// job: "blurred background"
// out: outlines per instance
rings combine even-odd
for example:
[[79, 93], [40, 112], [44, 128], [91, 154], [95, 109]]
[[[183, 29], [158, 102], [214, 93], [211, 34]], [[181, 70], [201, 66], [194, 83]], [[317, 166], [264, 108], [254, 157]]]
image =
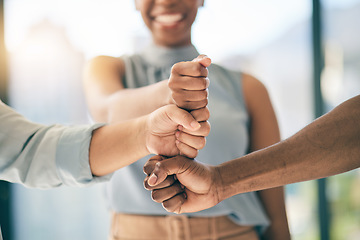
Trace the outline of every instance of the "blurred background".
[[[193, 29], [193, 43], [201, 53], [206, 53], [215, 62], [231, 68], [248, 72], [259, 78], [267, 86], [277, 114], [283, 139], [291, 135], [310, 122], [321, 112], [326, 112], [341, 102], [360, 93], [360, 0], [325, 0], [319, 1], [291, 0], [205, 0], [205, 6], [201, 8]], [[2, 24], [4, 28], [1, 38], [5, 39], [5, 49], [1, 52], [0, 58], [6, 61], [0, 70], [7, 73], [7, 89], [1, 89], [7, 96], [7, 103], [29, 119], [40, 123], [85, 124], [90, 123], [82, 89], [82, 70], [86, 61], [97, 55], [120, 56], [138, 51], [150, 41], [149, 35], [140, 15], [135, 9], [133, 0], [0, 0], [2, 8]], [[103, 196], [103, 185], [79, 189], [66, 187], [50, 190], [36, 190], [2, 182], [0, 195], [1, 205], [0, 210], [1, 226], [5, 240], [56, 240], [64, 239], [91, 240], [106, 239], [109, 228], [109, 215]], [[290, 229], [294, 240], [332, 239], [351, 240], [360, 239], [360, 170], [355, 171], [329, 178], [325, 182], [311, 181], [286, 186], [286, 197]], [[317, 91], [313, 81], [317, 79], [321, 90]], [[313, 67], [317, 57], [319, 65], [318, 71]], [[319, 21], [314, 23], [314, 11], [317, 15]], [[322, 28], [313, 31], [317, 23]], [[314, 50], [322, 55], [316, 57]], [[320, 102], [321, 108], [315, 107]]]

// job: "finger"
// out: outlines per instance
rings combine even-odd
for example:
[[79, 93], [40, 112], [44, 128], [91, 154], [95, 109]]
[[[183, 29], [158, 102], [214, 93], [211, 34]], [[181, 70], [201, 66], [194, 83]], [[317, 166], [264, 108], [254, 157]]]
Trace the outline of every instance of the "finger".
[[167, 178], [162, 182], [157, 185], [155, 186], [157, 187], [151, 186], [148, 183], [149, 176], [147, 176], [144, 180], [144, 187], [147, 191], [148, 190], [160, 189], [168, 187], [172, 185], [176, 182], [175, 177], [175, 175], [169, 175], [171, 176], [167, 176]]
[[165, 159], [156, 163], [154, 171], [151, 174], [148, 181], [149, 186], [155, 186], [165, 180], [168, 175], [172, 175], [181, 173], [185, 171], [190, 165], [192, 160], [186, 157], [182, 156], [176, 156], [176, 157]]
[[153, 200], [154, 201], [160, 203], [161, 203], [175, 196], [180, 193], [184, 192], [184, 188], [182, 186], [179, 182], [176, 182], [176, 183], [169, 187], [160, 189], [153, 190], [151, 196]]
[[200, 122], [201, 127], [198, 130], [194, 131], [189, 131], [189, 130], [182, 127], [183, 126], [178, 126], [178, 130], [185, 133], [196, 136], [208, 136], [210, 132], [211, 128], [211, 126], [209, 122], [207, 121], [203, 121], [205, 122]]
[[203, 54], [200, 55], [196, 58], [191, 61], [196, 62], [202, 63], [201, 64], [205, 67], [206, 67], [210, 66], [211, 62], [211, 60], [207, 55]]
[[206, 77], [208, 76], [208, 72], [207, 68], [203, 66], [200, 62], [196, 61], [191, 61], [193, 62], [179, 62], [173, 65], [172, 69], [171, 70], [171, 74], [170, 78], [173, 76], [183, 76], [202, 77]]
[[208, 99], [207, 98], [200, 101], [188, 101], [178, 102], [176, 103], [179, 107], [190, 111], [193, 110], [200, 109], [206, 107], [208, 103]]
[[192, 147], [182, 142], [177, 140], [176, 142], [176, 146], [178, 149], [180, 153], [180, 155], [190, 158], [195, 158], [198, 154], [198, 149]]
[[165, 108], [166, 113], [169, 118], [176, 123], [183, 126], [184, 128], [189, 130], [194, 131], [198, 130], [201, 126], [200, 123], [198, 123], [190, 113], [184, 110], [179, 108], [174, 105], [167, 105]]
[[192, 91], [186, 90], [182, 90], [172, 91], [172, 97], [178, 104], [178, 101], [184, 102], [193, 101], [201, 101], [208, 98], [208, 90], [206, 89], [204, 90], [190, 90]]
[[166, 158], [165, 157], [158, 155], [152, 157], [144, 164], [143, 168], [143, 172], [147, 175], [150, 175], [154, 169], [157, 162], [162, 160]]
[[[181, 142], [195, 149], [201, 149], [205, 146], [206, 142], [206, 140], [204, 136], [196, 136], [183, 132], [180, 131], [176, 132], [176, 139]], [[182, 153], [183, 153], [181, 150], [179, 151]]]
[[162, 205], [165, 210], [169, 212], [177, 213], [181, 213], [181, 206], [185, 203], [186, 199], [186, 195], [183, 193], [181, 193], [163, 202]]
[[204, 90], [208, 88], [210, 83], [209, 79], [205, 77], [196, 77], [184, 76], [178, 77], [176, 78], [171, 76], [169, 79], [168, 83], [168, 87], [171, 89], [176, 89], [195, 90]]
[[200, 122], [207, 121], [210, 117], [210, 112], [208, 108], [209, 107], [206, 107], [202, 108], [190, 111], [190, 112], [195, 119], [196, 121]]

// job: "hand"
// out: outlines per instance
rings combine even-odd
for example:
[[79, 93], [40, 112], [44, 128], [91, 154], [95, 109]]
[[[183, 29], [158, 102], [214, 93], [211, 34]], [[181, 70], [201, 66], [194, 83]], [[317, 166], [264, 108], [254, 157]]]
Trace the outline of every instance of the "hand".
[[206, 106], [208, 102], [208, 91], [207, 89], [209, 85], [208, 72], [207, 68], [211, 63], [211, 59], [204, 55], [200, 55], [190, 62], [181, 62], [174, 64], [171, 70], [171, 74], [168, 83], [168, 85], [171, 91], [172, 102], [176, 104], [179, 107], [188, 110], [200, 109]]
[[162, 203], [163, 207], [169, 212], [179, 213], [194, 212], [206, 209], [216, 205], [220, 201], [218, 191], [221, 185], [221, 179], [215, 167], [203, 164], [194, 160], [181, 156], [165, 159], [167, 158], [160, 156], [153, 156], [144, 166], [144, 171], [147, 176], [144, 181], [144, 185], [147, 190], [152, 190], [152, 197], [155, 202]]
[[168, 156], [184, 155], [190, 158], [196, 157], [199, 149], [202, 149], [205, 145], [205, 137], [210, 133], [210, 124], [205, 120], [209, 117], [209, 112], [207, 108], [204, 108], [188, 112], [172, 104], [160, 108], [149, 115], [148, 116], [146, 126], [146, 147], [150, 153]]

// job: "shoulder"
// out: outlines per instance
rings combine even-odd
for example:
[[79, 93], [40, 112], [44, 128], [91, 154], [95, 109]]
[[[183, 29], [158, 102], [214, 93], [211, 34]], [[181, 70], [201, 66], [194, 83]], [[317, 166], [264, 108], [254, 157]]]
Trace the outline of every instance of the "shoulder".
[[125, 67], [124, 62], [125, 61], [121, 58], [109, 56], [99, 55], [101, 56], [97, 56], [89, 60], [87, 64], [87, 67], [92, 69], [95, 70], [100, 70], [110, 68], [115, 68], [122, 72], [124, 72]]
[[246, 73], [242, 73], [242, 83], [244, 91], [251, 94], [251, 95], [254, 94], [258, 95], [267, 94], [267, 90], [265, 86], [260, 80], [255, 77], [251, 75]]
[[264, 103], [266, 106], [269, 102], [270, 104], [270, 99], [269, 94], [266, 87], [265, 86], [260, 80], [255, 77], [251, 75], [246, 73], [242, 73], [242, 81], [244, 98], [249, 112], [253, 112], [255, 110], [253, 109], [258, 109], [264, 107]]

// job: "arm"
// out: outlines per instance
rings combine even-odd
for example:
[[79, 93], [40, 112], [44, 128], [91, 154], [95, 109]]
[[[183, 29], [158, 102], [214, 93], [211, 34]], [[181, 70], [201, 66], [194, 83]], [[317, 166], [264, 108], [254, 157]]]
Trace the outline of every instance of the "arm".
[[[226, 166], [220, 166], [220, 171], [224, 173], [235, 167], [241, 167], [243, 169], [249, 170], [248, 173], [243, 172], [239, 179], [230, 180], [230, 178], [224, 179], [224, 191], [223, 193], [225, 198], [234, 191], [238, 191], [243, 192], [264, 189], [304, 181], [318, 179], [342, 173], [360, 167], [360, 123], [360, 95], [341, 104], [331, 111], [310, 124], [291, 137], [266, 149], [255, 152], [246, 156], [240, 160], [231, 162]], [[260, 167], [253, 169], [255, 162]], [[228, 184], [238, 187], [225, 187]]]
[[[169, 105], [159, 109], [148, 115], [131, 120], [106, 126], [99, 129], [94, 132], [90, 147], [90, 164], [93, 174], [100, 176], [105, 175], [130, 164], [151, 153], [160, 155], [173, 156], [180, 154], [193, 158], [197, 156], [198, 150], [205, 146], [205, 136], [207, 136], [210, 130], [210, 126], [206, 121], [202, 124], [198, 123], [202, 116], [208, 115], [200, 112], [208, 111], [206, 108], [194, 111], [190, 113], [173, 105]], [[191, 131], [191, 134], [187, 134], [186, 131]], [[180, 125], [182, 130], [179, 132]]]
[[[57, 125], [49, 126], [33, 123], [0, 102], [0, 179], [23, 184], [29, 187], [47, 188], [59, 186], [63, 184], [73, 186], [81, 186], [100, 180], [93, 175], [104, 175], [123, 167], [150, 153], [172, 155], [177, 155], [179, 150], [185, 155], [196, 156], [197, 150], [203, 147], [205, 143], [204, 137], [209, 133], [209, 126], [205, 124], [201, 125], [198, 122], [204, 114], [198, 113], [208, 109], [202, 109], [191, 113], [171, 105], [161, 108], [151, 114], [129, 122], [105, 126], [100, 125], [68, 127]], [[185, 130], [190, 129], [194, 134], [185, 137], [181, 140], [177, 139], [177, 135], [179, 124]], [[178, 141], [182, 142], [181, 146], [175, 147]], [[200, 119], [195, 119], [193, 115]]]
[[[175, 195], [167, 190], [157, 190], [153, 200], [165, 203], [165, 208], [169, 211], [180, 213], [198, 211], [214, 206], [219, 202], [234, 195], [246, 192], [261, 190], [298, 182], [323, 178], [349, 171], [360, 167], [360, 124], [360, 95], [341, 104], [328, 113], [314, 121], [294, 135], [281, 142], [266, 148], [254, 152], [240, 158], [229, 161], [217, 166], [211, 166], [179, 156], [163, 160], [156, 156], [150, 159], [144, 167], [144, 172], [148, 175], [145, 180], [145, 187], [151, 190], [163, 183], [164, 187], [171, 184], [164, 181], [168, 175], [176, 174], [178, 179], [185, 188], [186, 198], [181, 194]], [[180, 188], [179, 193], [184, 191]]]
[[[263, 84], [260, 81], [249, 75], [243, 74], [243, 89], [245, 97], [245, 100], [250, 117], [250, 151], [255, 151], [266, 147], [280, 141], [280, 136], [279, 129], [274, 111], [267, 91]], [[283, 187], [273, 188], [274, 189], [263, 190], [258, 192], [259, 197], [270, 220], [271, 224], [270, 226], [264, 234], [265, 239], [290, 239], [290, 232], [289, 232], [285, 207], [284, 191]]]
[[167, 85], [167, 80], [165, 80], [155, 84], [135, 89], [125, 89], [122, 80], [125, 74], [125, 67], [124, 63], [121, 59], [107, 56], [100, 56], [91, 60], [85, 68], [84, 79], [84, 84], [85, 94], [90, 111], [96, 122], [114, 122], [123, 121], [142, 116], [150, 113], [159, 108], [168, 104], [172, 103], [169, 89]]
[[206, 68], [211, 62], [209, 58], [205, 56], [201, 56], [195, 59], [191, 62], [181, 62], [174, 65], [171, 71], [171, 76], [166, 80], [148, 86], [132, 89], [125, 89], [122, 82], [125, 71], [124, 63], [121, 59], [110, 57], [103, 56], [94, 58], [85, 68], [84, 81], [85, 92], [90, 111], [96, 121], [101, 122], [115, 122], [127, 120], [148, 114], [159, 108], [168, 104], [175, 104], [184, 109], [192, 110], [202, 108], [207, 105], [207, 89], [209, 82], [207, 78], [208, 73]]
[[102, 178], [94, 178], [91, 173], [88, 158], [88, 149], [92, 131], [102, 125], [71, 127], [66, 127], [58, 125], [47, 126], [31, 122], [0, 101], [0, 179], [23, 184], [29, 187], [47, 188], [59, 186], [63, 184], [71, 186], [83, 186], [104, 179]]

